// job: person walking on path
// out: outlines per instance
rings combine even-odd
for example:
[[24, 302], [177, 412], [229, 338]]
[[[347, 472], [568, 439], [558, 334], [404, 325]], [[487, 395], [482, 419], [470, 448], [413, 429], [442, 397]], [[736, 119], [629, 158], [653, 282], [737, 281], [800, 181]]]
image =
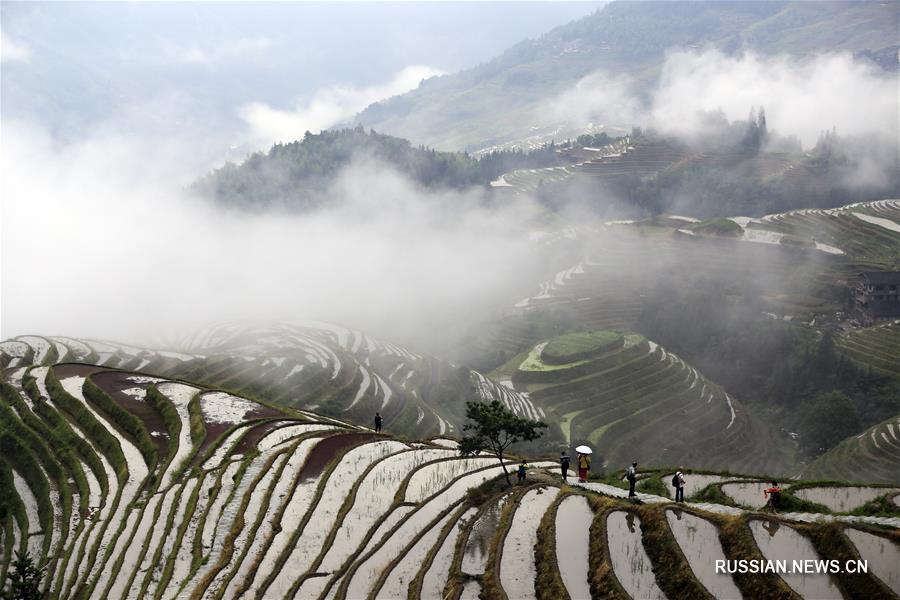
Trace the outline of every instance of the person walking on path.
[[780, 497], [781, 489], [776, 481], [771, 481], [771, 487], [764, 490], [764, 497], [767, 498], [767, 502], [766, 506], [770, 506], [776, 512], [780, 503]]
[[527, 466], [527, 462], [523, 459], [521, 463], [518, 468], [518, 482], [520, 483], [525, 482], [526, 478]]
[[684, 502], [684, 494], [685, 478], [682, 471], [680, 470], [672, 477], [672, 484], [675, 489], [675, 502]]
[[578, 459], [578, 463], [579, 481], [583, 483], [587, 481], [587, 477], [590, 466], [590, 459], [589, 455], [583, 453], [579, 453]]
[[570, 464], [570, 459], [566, 452], [562, 451], [560, 458], [560, 464], [561, 472], [563, 479], [567, 481], [567, 477]]
[[633, 462], [631, 466], [627, 469], [626, 476], [629, 483], [629, 498], [636, 497], [635, 488], [637, 477], [637, 462]]
[[381, 432], [383, 420], [379, 412], [376, 412], [376, 414], [374, 420], [375, 432]]

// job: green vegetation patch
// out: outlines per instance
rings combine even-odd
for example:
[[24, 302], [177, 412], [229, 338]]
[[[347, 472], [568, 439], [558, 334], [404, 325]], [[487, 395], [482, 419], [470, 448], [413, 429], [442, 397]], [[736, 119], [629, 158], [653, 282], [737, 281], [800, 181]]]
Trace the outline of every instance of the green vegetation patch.
[[614, 331], [592, 331], [590, 332], [579, 332], [560, 336], [549, 341], [543, 349], [540, 356], [541, 360], [546, 364], [559, 365], [566, 364], [586, 359], [621, 345], [625, 342], [622, 334]]
[[721, 237], [731, 237], [738, 238], [743, 236], [743, 229], [735, 222], [730, 219], [722, 218], [715, 218], [705, 220], [689, 227], [689, 229], [699, 234], [710, 235]]

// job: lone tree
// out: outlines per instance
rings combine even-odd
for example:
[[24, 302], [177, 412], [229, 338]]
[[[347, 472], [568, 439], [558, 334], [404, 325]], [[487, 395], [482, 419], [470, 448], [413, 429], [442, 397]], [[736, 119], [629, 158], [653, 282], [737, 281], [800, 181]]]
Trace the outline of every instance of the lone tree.
[[511, 444], [521, 441], [534, 441], [544, 434], [540, 429], [548, 427], [545, 423], [520, 417], [506, 408], [500, 401], [495, 399], [489, 403], [474, 401], [466, 402], [466, 416], [471, 421], [462, 428], [467, 433], [460, 442], [459, 447], [461, 455], [474, 455], [481, 451], [489, 451], [497, 457], [503, 467], [507, 483], [511, 485], [509, 473], [504, 462], [504, 453]]
[[12, 563], [12, 569], [6, 574], [9, 581], [9, 588], [5, 591], [0, 590], [0, 598], [7, 600], [40, 600], [45, 597], [40, 590], [40, 584], [44, 570], [36, 567], [28, 551], [23, 554], [17, 551], [15, 559]]

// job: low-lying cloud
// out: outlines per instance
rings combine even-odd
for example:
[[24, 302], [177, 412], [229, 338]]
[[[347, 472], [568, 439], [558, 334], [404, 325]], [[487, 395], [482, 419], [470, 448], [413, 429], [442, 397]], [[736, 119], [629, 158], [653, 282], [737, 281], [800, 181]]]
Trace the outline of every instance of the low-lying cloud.
[[422, 333], [491, 306], [527, 277], [527, 235], [519, 229], [518, 207], [486, 208], [480, 191], [435, 193], [423, 191], [389, 168], [360, 156], [334, 183], [332, 207], [309, 215], [234, 213], [185, 195], [178, 187], [180, 149], [151, 157], [145, 143], [106, 135], [61, 147], [43, 130], [8, 121], [3, 128], [2, 338], [28, 333], [81, 335], [148, 343], [160, 338], [173, 339], [212, 321], [236, 318], [311, 318], [336, 321], [378, 332]]
[[264, 55], [274, 44], [273, 40], [264, 36], [249, 38], [241, 38], [204, 46], [196, 45], [185, 46], [173, 41], [167, 40], [160, 45], [164, 55], [175, 61], [197, 65], [211, 65], [236, 60], [245, 60], [249, 58], [258, 58]]
[[0, 62], [4, 63], [21, 61], [20, 62], [27, 61], [31, 56], [31, 48], [25, 43], [13, 40], [6, 34], [0, 31]]
[[766, 56], [751, 51], [736, 55], [728, 55], [714, 49], [670, 52], [666, 57], [658, 84], [651, 92], [647, 101], [640, 101], [635, 93], [634, 82], [629, 76], [613, 76], [600, 72], [588, 76], [549, 104], [554, 118], [569, 116], [571, 125], [583, 127], [589, 122], [623, 126], [648, 125], [660, 131], [690, 139], [702, 137], [710, 124], [709, 113], [716, 111], [730, 121], [746, 119], [752, 107], [765, 106], [769, 127], [780, 134], [798, 137], [806, 148], [814, 145], [821, 133], [834, 127], [840, 135], [856, 135], [874, 132], [896, 137], [900, 123], [900, 105], [897, 74], [885, 73], [870, 63], [854, 59], [849, 53], [824, 54], [813, 57]]
[[898, 129], [898, 86], [896, 76], [884, 74], [871, 64], [857, 61], [849, 53], [825, 54], [807, 60], [782, 56], [768, 57], [749, 52], [739, 56], [730, 56], [714, 50], [702, 52], [674, 52], [667, 57], [658, 88], [654, 95], [650, 116], [654, 126], [664, 131], [688, 136], [702, 133], [703, 111], [721, 111], [729, 121], [745, 119], [751, 107], [765, 106], [770, 129], [799, 138], [806, 148], [813, 145], [822, 131], [835, 127], [842, 136], [884, 131], [896, 137]]
[[413, 65], [403, 69], [386, 83], [362, 88], [347, 85], [337, 86], [317, 91], [311, 99], [299, 102], [291, 109], [278, 109], [261, 102], [252, 103], [241, 107], [239, 114], [247, 126], [251, 143], [260, 148], [266, 148], [274, 142], [286, 142], [301, 139], [307, 130], [316, 133], [348, 119], [372, 103], [415, 89], [422, 80], [441, 74], [439, 70], [427, 66]]

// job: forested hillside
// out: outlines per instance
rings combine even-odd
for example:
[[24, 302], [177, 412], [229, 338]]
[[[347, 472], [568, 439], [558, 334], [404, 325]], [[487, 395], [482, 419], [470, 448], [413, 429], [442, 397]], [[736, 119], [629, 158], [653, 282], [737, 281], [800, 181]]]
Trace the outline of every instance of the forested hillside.
[[305, 134], [304, 139], [286, 144], [276, 144], [266, 153], [255, 153], [238, 165], [230, 163], [204, 177], [192, 186], [195, 192], [227, 204], [252, 209], [275, 207], [296, 210], [307, 210], [322, 206], [330, 200], [328, 192], [341, 171], [353, 161], [377, 161], [376, 165], [387, 164], [423, 187], [460, 189], [470, 186], [485, 185], [506, 171], [518, 168], [552, 165], [556, 159], [553, 146], [526, 153], [519, 151], [494, 152], [476, 159], [464, 153], [436, 151], [422, 146], [415, 147], [407, 140], [357, 128]]

